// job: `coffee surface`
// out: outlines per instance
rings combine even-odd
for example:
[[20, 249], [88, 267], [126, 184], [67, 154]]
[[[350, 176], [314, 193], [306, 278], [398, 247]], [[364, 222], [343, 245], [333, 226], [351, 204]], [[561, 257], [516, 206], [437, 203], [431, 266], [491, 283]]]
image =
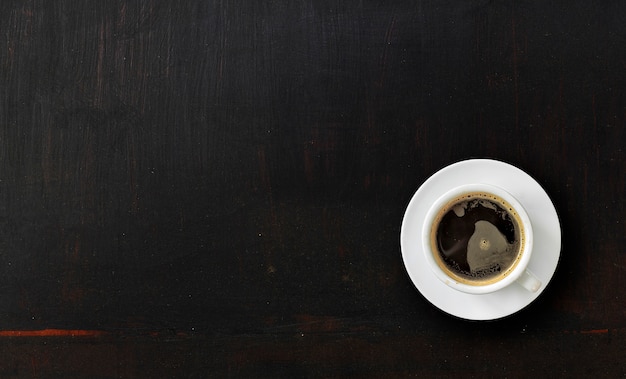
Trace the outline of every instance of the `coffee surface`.
[[457, 276], [477, 284], [491, 280], [505, 274], [515, 264], [520, 248], [520, 234], [519, 225], [513, 210], [509, 211], [502, 201], [491, 195], [467, 195], [446, 207], [436, 229], [436, 241], [438, 253], [445, 268]]

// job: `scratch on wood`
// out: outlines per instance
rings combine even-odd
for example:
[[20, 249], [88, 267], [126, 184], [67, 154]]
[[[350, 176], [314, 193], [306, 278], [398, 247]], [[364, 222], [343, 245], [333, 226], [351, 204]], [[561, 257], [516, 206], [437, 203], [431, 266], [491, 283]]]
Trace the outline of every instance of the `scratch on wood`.
[[100, 27], [99, 39], [98, 44], [98, 53], [96, 67], [96, 87], [95, 102], [99, 105], [102, 101], [102, 96], [104, 79], [103, 75], [104, 67], [105, 45], [105, 33], [106, 23], [103, 21]]
[[392, 18], [388, 28], [385, 35], [385, 42], [381, 58], [381, 72], [378, 85], [381, 87], [383, 86], [387, 60], [388, 59], [389, 47], [391, 43], [392, 38], [396, 20], [395, 14]]

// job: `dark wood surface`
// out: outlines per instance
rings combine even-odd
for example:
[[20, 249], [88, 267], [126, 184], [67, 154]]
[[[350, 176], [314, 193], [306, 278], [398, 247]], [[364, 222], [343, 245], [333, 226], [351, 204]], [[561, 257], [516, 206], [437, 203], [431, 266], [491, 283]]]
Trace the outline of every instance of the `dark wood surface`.
[[[5, 1], [0, 6], [0, 378], [260, 377], [623, 377], [626, 373], [625, 133], [626, 117], [626, 2], [480, 1], [248, 1]], [[553, 281], [536, 302], [517, 314], [495, 322], [466, 322], [446, 315], [427, 302], [408, 279], [400, 255], [399, 230], [404, 210], [415, 190], [430, 175], [450, 163], [473, 157], [495, 158], [516, 165], [538, 180], [555, 203], [563, 228], [562, 257]]]

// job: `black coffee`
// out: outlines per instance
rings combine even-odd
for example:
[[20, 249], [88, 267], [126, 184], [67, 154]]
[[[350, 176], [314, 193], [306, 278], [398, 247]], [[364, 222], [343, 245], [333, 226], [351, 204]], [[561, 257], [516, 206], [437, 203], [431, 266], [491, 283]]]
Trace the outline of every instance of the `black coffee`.
[[515, 212], [505, 201], [494, 195], [483, 193], [472, 193], [459, 198], [451, 202], [444, 208], [435, 221], [434, 238], [433, 244], [436, 248], [440, 265], [443, 269], [462, 281], [476, 285], [487, 284], [506, 276], [516, 263], [520, 252], [520, 223]]

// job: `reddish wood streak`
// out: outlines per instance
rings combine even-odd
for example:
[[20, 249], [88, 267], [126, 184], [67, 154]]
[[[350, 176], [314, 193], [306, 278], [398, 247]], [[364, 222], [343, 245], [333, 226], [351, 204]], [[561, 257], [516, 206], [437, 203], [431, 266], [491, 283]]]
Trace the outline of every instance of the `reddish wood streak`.
[[0, 337], [80, 337], [91, 337], [104, 335], [108, 334], [104, 331], [96, 330], [80, 330], [58, 329], [45, 329], [41, 330], [0, 330]]
[[584, 330], [579, 333], [583, 334], [607, 334], [609, 331], [609, 329], [593, 329], [591, 330]]

